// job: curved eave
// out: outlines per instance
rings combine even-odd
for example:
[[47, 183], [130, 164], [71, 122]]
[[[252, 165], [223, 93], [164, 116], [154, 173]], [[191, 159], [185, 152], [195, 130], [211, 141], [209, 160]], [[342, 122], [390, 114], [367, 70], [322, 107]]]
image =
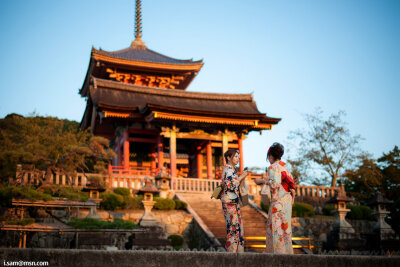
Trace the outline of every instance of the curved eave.
[[204, 63], [202, 62], [195, 62], [192, 64], [182, 64], [162, 63], [146, 61], [132, 60], [125, 59], [108, 56], [100, 53], [93, 49], [92, 53], [92, 57], [96, 60], [103, 61], [115, 64], [119, 64], [132, 67], [144, 68], [156, 70], [166, 70], [177, 71], [175, 70], [184, 71], [192, 71], [199, 72], [202, 67]]
[[151, 103], [148, 103], [142, 112], [146, 115], [147, 111], [154, 112], [164, 112], [171, 113], [179, 115], [180, 114], [188, 114], [202, 116], [220, 117], [227, 118], [232, 117], [230, 118], [246, 119], [251, 118], [251, 120], [265, 120], [266, 118], [265, 114], [261, 113], [256, 114], [236, 113], [231, 112], [227, 113], [222, 112], [204, 111], [197, 110], [193, 109], [177, 108], [169, 106], [156, 105]]

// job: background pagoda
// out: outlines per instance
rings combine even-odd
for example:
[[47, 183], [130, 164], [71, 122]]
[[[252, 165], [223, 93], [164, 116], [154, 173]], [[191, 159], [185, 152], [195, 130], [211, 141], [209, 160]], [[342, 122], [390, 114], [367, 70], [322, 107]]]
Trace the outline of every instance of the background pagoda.
[[[92, 49], [88, 70], [80, 94], [88, 100], [81, 124], [81, 128], [85, 129], [89, 127], [93, 133], [110, 139], [117, 155], [111, 167], [112, 172], [124, 175], [156, 175], [164, 166], [172, 177], [192, 177], [212, 179], [216, 177], [223, 164], [223, 153], [229, 148], [237, 148], [240, 153], [240, 169], [243, 170], [243, 155], [242, 142], [248, 132], [270, 129], [281, 120], [269, 117], [259, 112], [251, 94], [226, 94], [190, 92], [185, 89], [203, 67], [203, 61], [180, 60], [165, 56], [147, 48], [142, 40], [141, 13], [141, 2], [136, 0], [135, 39], [129, 48], [113, 52]], [[111, 187], [125, 186], [114, 182]]]

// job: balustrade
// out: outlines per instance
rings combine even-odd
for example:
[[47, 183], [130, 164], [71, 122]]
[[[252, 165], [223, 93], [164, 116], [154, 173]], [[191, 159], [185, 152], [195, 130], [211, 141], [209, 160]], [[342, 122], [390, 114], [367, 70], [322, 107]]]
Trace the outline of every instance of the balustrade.
[[[123, 187], [136, 190], [141, 188], [144, 184], [144, 179], [148, 178], [154, 181], [155, 173], [156, 171], [146, 167], [136, 167], [132, 170], [126, 170], [121, 166], [113, 166], [109, 169], [110, 173], [104, 177], [108, 183], [109, 188]], [[171, 190], [178, 192], [194, 192], [211, 194], [216, 187], [220, 184], [221, 179], [178, 178], [171, 178]], [[314, 186], [300, 185], [296, 185], [296, 196], [303, 197], [330, 198], [334, 196], [335, 191], [340, 189], [336, 187]], [[86, 186], [88, 177], [93, 176], [97, 176], [100, 174], [90, 174], [78, 173], [73, 177], [68, 177], [67, 175], [58, 173], [56, 174], [52, 174], [49, 180], [51, 184], [62, 185], [68, 185], [76, 187]], [[250, 173], [247, 182], [249, 189], [249, 194], [257, 196], [261, 190], [261, 186], [254, 184], [254, 178], [261, 178], [263, 174]], [[39, 174], [32, 172], [25, 172], [22, 178], [24, 184], [32, 183], [37, 184], [39, 183]], [[40, 177], [44, 178], [44, 174]]]

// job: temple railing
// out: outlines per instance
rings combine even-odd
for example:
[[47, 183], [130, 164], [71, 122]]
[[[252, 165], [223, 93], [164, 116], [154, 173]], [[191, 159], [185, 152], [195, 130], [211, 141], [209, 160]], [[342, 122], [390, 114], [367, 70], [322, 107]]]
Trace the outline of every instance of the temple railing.
[[[87, 174], [82, 173], [78, 173], [74, 175], [69, 175], [57, 173], [55, 174], [51, 174], [47, 178], [50, 184], [63, 185], [78, 186], [76, 187], [82, 186], [86, 186], [87, 182], [87, 178], [91, 176], [102, 176], [98, 174], [85, 173]], [[45, 172], [28, 172], [17, 172], [17, 178], [21, 178], [21, 184], [26, 185], [30, 184], [34, 185], [38, 185], [45, 180]]]
[[[154, 180], [156, 173], [147, 169], [142, 169], [142, 167], [137, 167], [136, 172], [132, 173], [124, 170], [122, 166], [115, 166], [110, 170], [109, 168], [109, 174], [103, 176], [109, 188], [123, 187], [136, 190], [140, 189], [144, 185], [146, 177], [154, 182]], [[211, 194], [216, 187], [220, 184], [221, 180], [217, 179], [180, 178], [171, 178], [170, 185], [171, 190], [178, 192], [188, 192], [207, 193]], [[77, 173], [76, 175], [70, 176], [63, 174], [51, 174], [49, 178], [49, 182], [56, 185], [80, 187], [86, 186], [88, 179], [92, 176], [101, 176], [100, 174], [82, 173]], [[303, 197], [331, 198], [339, 188], [337, 187], [316, 186], [298, 185], [296, 187], [296, 197]], [[40, 180], [44, 180], [45, 172], [23, 172], [16, 174], [21, 180], [21, 184], [25, 185], [29, 184], [38, 185]], [[256, 196], [258, 196], [261, 189], [261, 186], [255, 184], [254, 178], [262, 178], [261, 174], [250, 173], [247, 182], [249, 189], [249, 194]]]
[[205, 179], [187, 178], [174, 178], [172, 179], [171, 180], [171, 190], [175, 191], [176, 192], [194, 192], [203, 193], [205, 192], [210, 193], [220, 184], [220, 180]]
[[[215, 188], [220, 184], [220, 180], [199, 179], [195, 178], [173, 178], [171, 181], [171, 189], [177, 192], [188, 192], [209, 193], [211, 194]], [[330, 198], [334, 196], [336, 190], [340, 189], [337, 187], [311, 186], [301, 185], [296, 185], [296, 196], [305, 197], [303, 196], [322, 198]], [[247, 182], [249, 189], [249, 194], [254, 195], [258, 195], [261, 189], [261, 185], [256, 185], [253, 180], [248, 180]]]
[[147, 166], [136, 166], [130, 165], [128, 169], [123, 166], [112, 166], [110, 167], [109, 172], [113, 175], [129, 175], [148, 176], [153, 176], [157, 174], [158, 173], [158, 169], [149, 167]]

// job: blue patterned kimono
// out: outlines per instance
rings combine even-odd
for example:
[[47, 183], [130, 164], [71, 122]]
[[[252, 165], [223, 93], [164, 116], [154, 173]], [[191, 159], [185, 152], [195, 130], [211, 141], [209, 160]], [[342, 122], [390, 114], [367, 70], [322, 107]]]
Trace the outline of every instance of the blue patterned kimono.
[[228, 252], [244, 252], [244, 231], [243, 224], [241, 216], [240, 208], [239, 195], [239, 189], [240, 183], [238, 179], [238, 175], [233, 167], [229, 165], [226, 165], [223, 170], [222, 179], [222, 183], [224, 186], [224, 190], [221, 198], [223, 211], [226, 223], [227, 230], [227, 234], [226, 243], [225, 247]]

